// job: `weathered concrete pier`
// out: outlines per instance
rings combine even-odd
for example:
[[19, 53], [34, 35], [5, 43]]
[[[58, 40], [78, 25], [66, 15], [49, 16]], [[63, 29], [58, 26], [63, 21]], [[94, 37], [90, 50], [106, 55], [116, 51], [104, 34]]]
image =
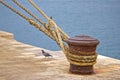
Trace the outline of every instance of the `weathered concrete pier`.
[[97, 59], [97, 63], [94, 66], [95, 74], [89, 75], [83, 75], [71, 74], [69, 71], [69, 64], [64, 55], [61, 51], [55, 51], [45, 50], [54, 56], [52, 57], [54, 58], [45, 58], [41, 53], [42, 48], [40, 48], [30, 45], [19, 42], [14, 39], [14, 35], [11, 33], [0, 31], [0, 80], [120, 80], [120, 60], [115, 59], [99, 55]]

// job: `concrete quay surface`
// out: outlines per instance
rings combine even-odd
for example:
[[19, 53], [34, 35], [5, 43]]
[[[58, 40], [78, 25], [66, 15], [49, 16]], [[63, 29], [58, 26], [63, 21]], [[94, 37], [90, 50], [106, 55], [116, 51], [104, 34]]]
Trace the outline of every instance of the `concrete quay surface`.
[[61, 51], [53, 51], [43, 49], [45, 50], [45, 51], [50, 53], [54, 57], [46, 58], [41, 54], [41, 52], [42, 48], [40, 48], [30, 45], [19, 42], [15, 40], [14, 39], [14, 35], [10, 33], [2, 31], [0, 31], [0, 80], [120, 80], [120, 60], [115, 59], [99, 55], [97, 61], [97, 62], [94, 66], [95, 74], [89, 75], [83, 75], [71, 74], [69, 71], [69, 63], [66, 59], [64, 55]]

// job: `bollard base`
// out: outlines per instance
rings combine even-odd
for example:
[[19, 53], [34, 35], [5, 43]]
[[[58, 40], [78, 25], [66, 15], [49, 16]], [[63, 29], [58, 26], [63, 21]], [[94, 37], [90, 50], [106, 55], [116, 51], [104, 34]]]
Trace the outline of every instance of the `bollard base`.
[[71, 64], [70, 65], [70, 69], [68, 70], [72, 73], [79, 74], [93, 74], [94, 73], [93, 66], [78, 66]]

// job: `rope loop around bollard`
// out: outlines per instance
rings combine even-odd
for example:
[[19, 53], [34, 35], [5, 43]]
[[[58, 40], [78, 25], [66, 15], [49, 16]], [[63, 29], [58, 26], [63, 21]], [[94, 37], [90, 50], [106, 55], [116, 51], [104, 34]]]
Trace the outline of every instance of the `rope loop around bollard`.
[[69, 52], [67, 58], [68, 56], [68, 61], [72, 64], [80, 66], [84, 66], [93, 65], [96, 63], [97, 55], [98, 55], [95, 51], [95, 55], [85, 56], [83, 56], [75, 55]]

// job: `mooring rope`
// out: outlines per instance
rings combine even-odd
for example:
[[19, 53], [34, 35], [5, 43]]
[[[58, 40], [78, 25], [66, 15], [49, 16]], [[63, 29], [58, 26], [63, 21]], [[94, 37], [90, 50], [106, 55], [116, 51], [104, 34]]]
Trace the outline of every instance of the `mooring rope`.
[[[96, 63], [97, 53], [92, 52], [88, 54], [93, 54], [93, 53], [96, 55], [87, 56], [83, 56], [75, 55], [69, 52], [69, 49], [67, 43], [64, 41], [66, 40], [70, 37], [60, 29], [55, 22], [44, 13], [34, 2], [31, 1], [33, 0], [28, 0], [40, 13], [42, 16], [48, 20], [48, 24], [43, 22], [43, 21], [38, 18], [28, 10], [20, 4], [15, 0], [13, 0], [14, 2], [15, 3], [21, 8], [25, 11], [31, 16], [39, 22], [41, 23], [41, 25], [36, 22], [32, 19], [27, 17], [23, 14], [19, 12], [7, 4], [2, 0], [0, 0], [0, 4], [1, 3], [12, 11], [20, 16], [24, 19], [26, 20], [32, 25], [41, 31], [49, 37], [55, 41], [62, 50], [63, 52], [66, 56], [66, 57], [71, 64], [77, 65], [79, 66], [92, 65]], [[85, 52], [82, 52], [83, 55]]]
[[48, 20], [49, 24], [54, 27], [55, 31], [56, 31], [56, 35], [59, 42], [59, 45], [64, 53], [67, 53], [65, 49], [65, 45], [63, 45], [63, 43], [62, 38], [60, 33], [62, 33], [67, 39], [68, 37], [68, 35], [66, 34], [60, 29], [59, 28], [54, 21], [47, 16], [35, 3], [31, 0], [28, 0], [32, 5], [35, 9], [36, 8], [41, 15]]
[[21, 17], [29, 22], [29, 23], [37, 28], [48, 36], [52, 39], [56, 41], [56, 40], [49, 31], [48, 31], [38, 24], [33, 20], [27, 17], [13, 8], [4, 2], [0, 0], [0, 4], [1, 3], [12, 11], [17, 14]]
[[[32, 0], [28, 0], [32, 5], [35, 9], [37, 9], [40, 14], [49, 21], [49, 17], [36, 5]], [[69, 38], [69, 36], [65, 33], [57, 26], [57, 27], [60, 31], [65, 37]], [[53, 22], [54, 22], [54, 21], [53, 20]]]

